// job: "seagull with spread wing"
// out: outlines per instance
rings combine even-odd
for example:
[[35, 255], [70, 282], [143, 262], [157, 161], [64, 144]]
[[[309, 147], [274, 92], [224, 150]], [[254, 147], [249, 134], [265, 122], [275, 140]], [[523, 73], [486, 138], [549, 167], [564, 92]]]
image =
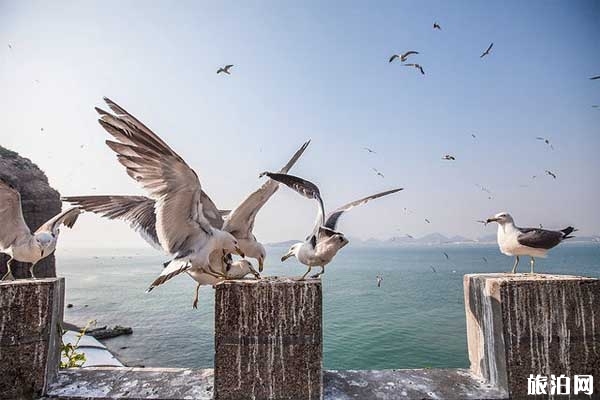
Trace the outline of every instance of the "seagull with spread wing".
[[230, 75], [229, 69], [230, 70], [234, 65], [226, 65], [226, 66], [219, 68], [216, 73], [218, 74], [223, 73]]
[[389, 62], [390, 63], [399, 58], [401, 62], [405, 62], [410, 55], [415, 54], [420, 54], [416, 51], [408, 51], [402, 54], [394, 54], [390, 57]]
[[7, 264], [8, 271], [1, 280], [13, 279], [11, 267], [12, 260], [22, 262], [31, 263], [30, 272], [35, 279], [34, 268], [36, 263], [54, 252], [58, 238], [60, 225], [64, 225], [70, 228], [74, 225], [81, 211], [77, 208], [71, 208], [55, 216], [41, 226], [32, 234], [23, 217], [20, 193], [4, 181], [0, 180], [0, 253], [6, 253], [10, 258]]
[[107, 140], [106, 144], [117, 154], [118, 161], [125, 167], [127, 174], [142, 186], [148, 193], [154, 203], [156, 237], [163, 251], [170, 255], [173, 259], [150, 286], [149, 290], [192, 268], [196, 268], [208, 273], [210, 255], [214, 250], [233, 252], [243, 255], [237, 241], [231, 234], [213, 226], [205, 213], [212, 213], [211, 217], [215, 219], [219, 217], [210, 206], [211, 201], [203, 191], [198, 176], [177, 153], [166, 144], [162, 139], [136, 118], [110, 99], [104, 98], [113, 114], [96, 107], [99, 116], [99, 124], [116, 140]]
[[322, 270], [311, 277], [318, 277], [323, 274], [325, 265], [329, 264], [340, 249], [346, 245], [348, 241], [344, 234], [336, 230], [338, 220], [343, 213], [355, 207], [366, 203], [371, 200], [403, 190], [402, 188], [390, 190], [372, 195], [349, 203], [333, 211], [326, 216], [323, 201], [319, 189], [314, 183], [295, 176], [285, 174], [265, 172], [261, 176], [265, 175], [291, 188], [304, 197], [317, 200], [318, 206], [317, 220], [313, 231], [306, 241], [294, 244], [282, 258], [282, 262], [294, 255], [300, 262], [309, 268], [300, 280], [304, 279], [314, 266], [319, 266]]
[[492, 48], [494, 44], [493, 41], [486, 50], [481, 54], [480, 58], [484, 58], [482, 57], [489, 55]]
[[546, 257], [547, 251], [556, 246], [566, 239], [573, 238], [569, 235], [576, 230], [571, 226], [559, 231], [554, 231], [537, 228], [521, 228], [516, 226], [511, 215], [505, 212], [501, 212], [486, 220], [487, 223], [494, 222], [498, 222], [498, 228], [497, 239], [500, 250], [503, 254], [516, 257], [514, 265], [511, 273], [515, 273], [519, 260], [519, 256], [531, 256], [531, 273], [534, 273], [535, 257]]
[[414, 68], [418, 69], [421, 73], [423, 75], [425, 74], [423, 69], [421, 65], [416, 63], [410, 63], [406, 64], [401, 64], [404, 66], [414, 67]]

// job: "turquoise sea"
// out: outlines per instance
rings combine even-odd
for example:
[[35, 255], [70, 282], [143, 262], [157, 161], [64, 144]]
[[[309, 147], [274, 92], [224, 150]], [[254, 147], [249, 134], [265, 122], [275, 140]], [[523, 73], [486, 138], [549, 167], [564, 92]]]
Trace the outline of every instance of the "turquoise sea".
[[[468, 366], [462, 280], [465, 273], [508, 271], [512, 266], [512, 258], [501, 255], [495, 245], [455, 245], [384, 248], [361, 248], [350, 245], [340, 251], [323, 276], [324, 304], [324, 364], [327, 369], [376, 369]], [[133, 327], [134, 334], [108, 340], [104, 342], [128, 365], [175, 367], [213, 367], [213, 288], [201, 288], [199, 310], [194, 310], [191, 306], [196, 282], [187, 276], [181, 276], [148, 294], [143, 291], [159, 272], [166, 258], [150, 250], [70, 250], [57, 252], [57, 274], [66, 277], [66, 303], [73, 303], [73, 307], [65, 310], [65, 321], [82, 325], [91, 319], [97, 319], [99, 326], [116, 324]], [[583, 244], [569, 243], [552, 250], [548, 258], [538, 260], [536, 271], [600, 277], [600, 245], [596, 243]], [[265, 271], [267, 275], [301, 275], [305, 269], [293, 259], [281, 264], [278, 259], [288, 248], [270, 246]], [[528, 271], [528, 260], [524, 259], [519, 267], [522, 272]], [[376, 282], [377, 273], [383, 275], [382, 285], [378, 289]]]

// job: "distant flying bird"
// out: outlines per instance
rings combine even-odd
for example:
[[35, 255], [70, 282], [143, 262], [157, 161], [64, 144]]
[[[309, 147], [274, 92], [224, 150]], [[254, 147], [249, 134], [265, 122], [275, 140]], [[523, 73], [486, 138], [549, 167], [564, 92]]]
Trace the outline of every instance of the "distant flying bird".
[[555, 179], [557, 178], [556, 174], [548, 170], [545, 170], [546, 174], [547, 174]]
[[412, 235], [408, 234], [406, 234], [406, 238], [407, 237], [411, 239], [415, 239], [414, 238]]
[[433, 27], [435, 29], [441, 30], [441, 27], [438, 22], [434, 22]]
[[430, 266], [430, 267], [432, 271], [432, 272], [436, 273], [437, 272], [435, 268], [432, 266]]
[[[8, 48], [12, 50], [12, 45], [10, 44], [8, 44]], [[593, 79], [595, 78], [591, 78], [589, 79]]]
[[551, 144], [549, 139], [542, 137], [536, 137], [537, 140], [541, 140], [542, 141], [546, 144], [549, 145], [552, 150], [554, 149], [552, 144]]
[[370, 153], [372, 153], [376, 154], [377, 153], [373, 150], [367, 147], [364, 147], [362, 148]]
[[399, 58], [401, 62], [405, 62], [410, 55], [415, 54], [420, 54], [416, 51], [408, 51], [400, 55], [396, 54], [392, 55], [389, 60], [389, 63], [393, 62], [395, 59]]
[[414, 67], [420, 71], [423, 75], [425, 74], [423, 69], [421, 65], [414, 63], [411, 63], [407, 64], [401, 64], [404, 66]]
[[532, 179], [536, 179], [537, 177], [537, 175], [532, 175]]
[[447, 154], [443, 156], [442, 159], [445, 160], [455, 160], [455, 157], [451, 155], [450, 155]]
[[60, 226], [64, 225], [70, 228], [74, 225], [81, 211], [75, 207], [58, 214], [46, 222], [32, 234], [24, 219], [22, 210], [20, 193], [10, 185], [0, 179], [0, 221], [2, 221], [2, 228], [0, 232], [0, 253], [6, 253], [10, 258], [7, 264], [8, 271], [1, 279], [13, 279], [11, 265], [13, 260], [27, 263], [31, 263], [30, 271], [32, 278], [35, 278], [34, 267], [40, 260], [52, 254], [55, 250]]
[[227, 65], [224, 67], [222, 67], [217, 70], [217, 74], [222, 73], [224, 73], [230, 75], [230, 74], [229, 70], [235, 65]]
[[493, 46], [493, 41], [486, 50], [481, 54], [480, 58], [482, 58], [487, 55], [489, 55], [491, 50]]
[[447, 260], [449, 259], [449, 255], [445, 252], [443, 252], [443, 253]]
[[430, 219], [429, 221], [426, 217], [425, 220], [425, 222], [429, 224], [430, 224]]
[[474, 138], [476, 138], [476, 135], [472, 133], [471, 136]]
[[374, 172], [375, 172], [377, 176], [379, 176], [383, 178], [385, 178], [384, 174], [377, 170], [378, 169], [372, 168]]
[[595, 76], [588, 78], [591, 80], [595, 80], [600, 79], [600, 75], [596, 76]]
[[44, 130], [43, 126], [41, 129], [40, 127], [40, 131], [43, 132]]
[[519, 262], [519, 256], [531, 256], [531, 273], [534, 273], [535, 257], [545, 257], [548, 250], [556, 246], [564, 240], [573, 237], [569, 235], [576, 230], [571, 226], [559, 231], [555, 231], [533, 228], [521, 228], [516, 226], [511, 215], [505, 212], [501, 212], [488, 219], [487, 222], [497, 222], [499, 226], [497, 235], [497, 239], [500, 250], [503, 254], [516, 257], [514, 265], [511, 272], [514, 273]]
[[383, 280], [383, 278], [381, 274], [379, 274], [376, 276], [377, 282], [377, 287], [381, 287], [381, 283]]
[[486, 264], [488, 261], [486, 258], [487, 257], [482, 257], [482, 259], [483, 259]]

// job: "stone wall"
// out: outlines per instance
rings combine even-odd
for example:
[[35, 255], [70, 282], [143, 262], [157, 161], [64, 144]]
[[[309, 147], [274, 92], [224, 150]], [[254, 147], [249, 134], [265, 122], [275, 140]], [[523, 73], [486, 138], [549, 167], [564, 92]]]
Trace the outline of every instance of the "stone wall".
[[[61, 203], [59, 193], [49, 186], [47, 177], [41, 169], [28, 159], [21, 157], [17, 153], [0, 146], [0, 178], [13, 186], [20, 192], [21, 196], [23, 213], [26, 223], [33, 232], [49, 219], [61, 211]], [[39, 262], [36, 266], [35, 272], [37, 277], [55, 277], [56, 275], [54, 255], [50, 255]], [[24, 278], [29, 277], [29, 264], [13, 262], [13, 275], [17, 278]], [[10, 257], [0, 253], [0, 277], [6, 273], [6, 263]]]

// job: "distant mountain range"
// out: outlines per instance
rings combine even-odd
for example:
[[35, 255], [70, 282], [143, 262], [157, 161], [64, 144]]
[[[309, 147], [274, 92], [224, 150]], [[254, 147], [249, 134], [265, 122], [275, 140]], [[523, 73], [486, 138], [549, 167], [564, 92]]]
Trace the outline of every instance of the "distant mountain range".
[[[471, 239], [463, 236], [457, 235], [449, 237], [439, 233], [432, 233], [419, 238], [404, 236], [397, 236], [382, 240], [371, 238], [366, 240], [362, 240], [357, 238], [349, 238], [354, 247], [391, 247], [413, 245], [432, 245], [455, 244], [496, 244], [496, 234], [485, 235], [475, 239]], [[568, 241], [570, 242], [596, 242], [600, 244], [600, 235], [594, 236], [578, 236]], [[289, 247], [299, 241], [295, 240], [290, 240], [281, 242], [269, 243], [266, 245], [281, 247]]]

